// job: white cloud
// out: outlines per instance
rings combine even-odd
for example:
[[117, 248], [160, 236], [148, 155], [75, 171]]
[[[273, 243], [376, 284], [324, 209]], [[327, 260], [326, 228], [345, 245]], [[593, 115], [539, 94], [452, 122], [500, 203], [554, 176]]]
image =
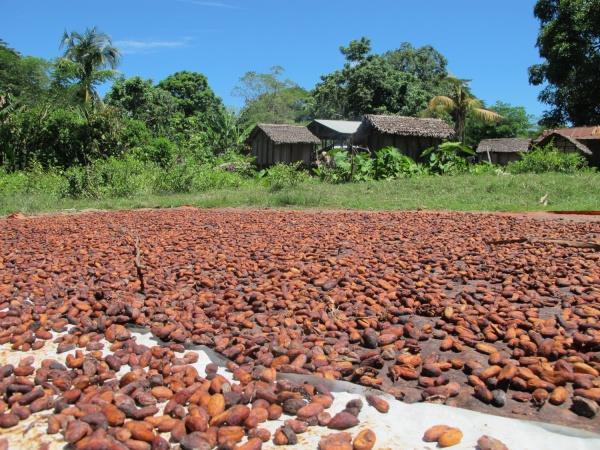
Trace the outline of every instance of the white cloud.
[[226, 9], [242, 9], [238, 6], [233, 4], [217, 1], [192, 0], [176, 0], [181, 3], [185, 3], [198, 6], [207, 7], [221, 8]]
[[183, 47], [189, 43], [190, 37], [178, 40], [136, 40], [132, 39], [126, 40], [119, 40], [114, 42], [115, 46], [120, 49], [121, 53], [125, 54], [148, 53], [160, 50], [178, 48]]

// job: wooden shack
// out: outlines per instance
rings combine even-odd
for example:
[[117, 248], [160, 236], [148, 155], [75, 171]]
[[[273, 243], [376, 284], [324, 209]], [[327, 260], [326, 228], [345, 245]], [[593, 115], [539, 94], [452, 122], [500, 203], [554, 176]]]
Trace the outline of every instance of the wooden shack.
[[480, 142], [476, 151], [479, 160], [500, 165], [505, 165], [512, 161], [515, 161], [521, 158], [522, 153], [527, 152], [531, 144], [531, 140], [526, 138], [495, 138], [493, 139], [485, 139]]
[[557, 129], [547, 130], [534, 142], [538, 146], [544, 146], [551, 143], [560, 150], [566, 152], [577, 152], [583, 155], [587, 159], [590, 166], [600, 168], [600, 126], [592, 126], [588, 127], [580, 127]]
[[444, 140], [454, 136], [454, 129], [441, 119], [427, 118], [420, 118], [390, 115], [365, 115], [353, 138], [353, 143], [365, 146], [372, 152], [388, 146], [395, 147], [404, 154], [416, 160], [420, 159], [422, 151], [428, 148], [437, 146]]
[[351, 143], [353, 135], [355, 134], [361, 123], [360, 121], [328, 120], [322, 119], [314, 119], [307, 127], [312, 133], [320, 139], [322, 148], [327, 149], [337, 147], [346, 147]]
[[263, 168], [279, 163], [284, 163], [288, 164], [297, 162], [301, 162], [307, 166], [311, 165], [315, 160], [317, 147], [320, 143], [320, 140], [304, 126], [289, 125], [281, 124], [257, 124], [247, 139], [247, 144], [251, 146], [251, 153], [256, 159], [257, 166]]

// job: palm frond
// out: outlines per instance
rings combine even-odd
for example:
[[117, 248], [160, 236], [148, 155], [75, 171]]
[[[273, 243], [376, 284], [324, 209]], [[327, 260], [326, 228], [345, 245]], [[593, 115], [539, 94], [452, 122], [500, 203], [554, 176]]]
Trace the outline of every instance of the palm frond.
[[440, 107], [449, 110], [456, 108], [456, 103], [450, 98], [446, 96], [436, 96], [430, 100], [429, 105], [429, 110], [434, 110]]
[[496, 122], [502, 120], [503, 116], [493, 111], [488, 110], [481, 108], [474, 108], [470, 110], [475, 116], [479, 118], [485, 122]]
[[472, 109], [477, 109], [475, 108], [483, 109], [483, 105], [481, 101], [479, 99], [475, 98], [469, 98], [467, 102], [469, 108]]

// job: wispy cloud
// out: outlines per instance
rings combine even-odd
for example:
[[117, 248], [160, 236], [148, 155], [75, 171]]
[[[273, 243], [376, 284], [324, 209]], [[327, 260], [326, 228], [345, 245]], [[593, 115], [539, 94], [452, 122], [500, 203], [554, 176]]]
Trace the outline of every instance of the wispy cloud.
[[115, 45], [120, 49], [121, 53], [125, 54], [148, 53], [166, 49], [180, 48], [186, 46], [191, 40], [191, 38], [187, 37], [179, 40], [142, 40], [132, 39], [115, 41]]
[[237, 5], [223, 2], [219, 1], [215, 1], [193, 0], [177, 0], [178, 2], [183, 3], [204, 7], [208, 7], [228, 9], [242, 9]]

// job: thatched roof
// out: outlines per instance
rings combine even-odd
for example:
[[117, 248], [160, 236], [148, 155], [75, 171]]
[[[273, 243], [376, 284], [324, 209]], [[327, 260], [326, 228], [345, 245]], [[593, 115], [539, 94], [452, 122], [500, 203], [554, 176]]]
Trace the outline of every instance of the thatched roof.
[[510, 153], [527, 152], [531, 141], [525, 138], [496, 138], [494, 139], [485, 139], [479, 142], [476, 152], [479, 153]]
[[369, 129], [373, 129], [381, 133], [404, 136], [430, 137], [444, 139], [451, 138], [454, 134], [454, 129], [441, 119], [427, 118], [420, 118], [392, 115], [364, 115], [362, 123], [357, 132], [358, 135], [362, 135], [367, 134]]
[[271, 140], [276, 144], [294, 144], [301, 143], [320, 144], [320, 139], [304, 126], [300, 126], [283, 124], [257, 124], [248, 137], [248, 141], [251, 141], [260, 130]]
[[[561, 133], [557, 132], [553, 132], [537, 140], [536, 145], [543, 146], [551, 142], [556, 139], [564, 139], [568, 141], [572, 144], [579, 150], [583, 153], [588, 155], [592, 155], [593, 153], [587, 145], [579, 140], [568, 135]], [[584, 139], [583, 137], [579, 139]]]

